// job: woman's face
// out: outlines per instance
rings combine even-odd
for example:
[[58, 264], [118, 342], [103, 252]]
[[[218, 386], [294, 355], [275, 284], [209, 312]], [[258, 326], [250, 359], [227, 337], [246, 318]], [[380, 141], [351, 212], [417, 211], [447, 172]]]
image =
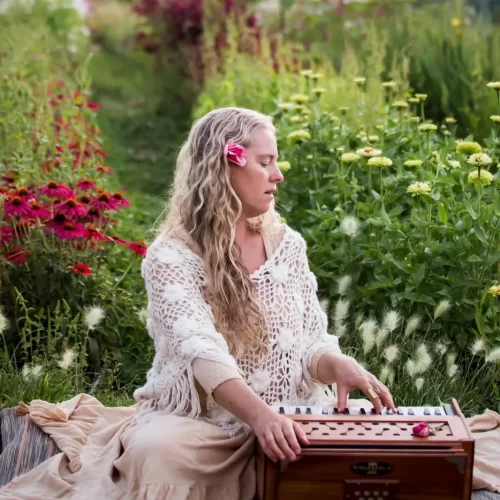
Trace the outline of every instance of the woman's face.
[[254, 132], [251, 146], [246, 149], [246, 164], [243, 168], [236, 165], [231, 166], [230, 174], [231, 184], [242, 204], [243, 218], [247, 219], [261, 215], [269, 211], [277, 190], [277, 184], [282, 182], [284, 178], [277, 165], [278, 152], [276, 139], [274, 133], [266, 128], [259, 128]]

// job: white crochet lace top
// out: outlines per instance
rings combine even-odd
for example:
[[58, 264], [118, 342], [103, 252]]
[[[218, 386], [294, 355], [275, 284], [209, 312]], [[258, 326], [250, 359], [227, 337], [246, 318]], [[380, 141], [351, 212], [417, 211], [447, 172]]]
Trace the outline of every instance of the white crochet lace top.
[[202, 418], [223, 428], [231, 434], [249, 428], [216, 403], [210, 394], [206, 400], [206, 408], [202, 408], [193, 373], [192, 362], [196, 358], [215, 361], [237, 368], [245, 381], [268, 404], [294, 405], [315, 404], [320, 400], [333, 397], [329, 388], [312, 378], [309, 368], [313, 356], [321, 350], [339, 350], [337, 337], [327, 333], [327, 319], [318, 302], [316, 277], [309, 269], [305, 242], [299, 234], [283, 224], [281, 240], [264, 264], [252, 274], [265, 315], [270, 345], [267, 355], [248, 352], [238, 357], [233, 357], [222, 334], [215, 330], [213, 312], [203, 296], [204, 268], [201, 258], [178, 239], [162, 234], [151, 244], [142, 265], [142, 272], [148, 295], [148, 331], [155, 344], [156, 354], [145, 385], [135, 391], [134, 398], [141, 403], [139, 411], [141, 415], [157, 410], [195, 418]]

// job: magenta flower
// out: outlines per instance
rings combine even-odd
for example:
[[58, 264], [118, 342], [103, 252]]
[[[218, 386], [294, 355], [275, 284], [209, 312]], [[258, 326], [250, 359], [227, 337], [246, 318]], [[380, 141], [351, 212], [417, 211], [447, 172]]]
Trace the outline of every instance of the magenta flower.
[[16, 217], [31, 217], [31, 206], [29, 202], [25, 200], [18, 196], [13, 196], [7, 200], [4, 204], [4, 212], [6, 216]]
[[68, 187], [63, 184], [60, 184], [52, 180], [47, 183], [47, 185], [43, 187], [39, 191], [40, 193], [52, 198], [58, 198], [62, 199], [69, 198], [74, 198], [76, 195], [74, 191]]
[[70, 217], [76, 217], [76, 218], [85, 216], [87, 213], [87, 208], [83, 205], [77, 202], [76, 198], [68, 198], [65, 202], [58, 204], [54, 206], [54, 211], [62, 213]]
[[234, 144], [231, 140], [224, 148], [224, 154], [230, 162], [242, 167], [246, 166], [246, 151], [244, 147], [240, 145]]

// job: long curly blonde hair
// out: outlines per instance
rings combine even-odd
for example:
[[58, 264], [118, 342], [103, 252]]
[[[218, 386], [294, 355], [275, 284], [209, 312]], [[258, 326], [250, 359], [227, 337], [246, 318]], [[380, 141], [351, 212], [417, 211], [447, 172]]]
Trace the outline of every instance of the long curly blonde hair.
[[[177, 160], [175, 174], [166, 208], [157, 229], [158, 233], [167, 233], [180, 237], [203, 259], [206, 277], [205, 298], [212, 308], [216, 326], [226, 339], [231, 353], [237, 355], [251, 349], [267, 349], [267, 332], [263, 313], [257, 297], [255, 284], [240, 259], [240, 253], [235, 241], [236, 224], [242, 213], [242, 205], [230, 183], [230, 166], [224, 154], [224, 147], [230, 140], [245, 147], [250, 147], [254, 132], [261, 127], [276, 131], [270, 117], [249, 109], [232, 107], [213, 110], [194, 123], [186, 141], [181, 148]], [[247, 224], [255, 231], [274, 230], [280, 225], [279, 218], [273, 207], [269, 212], [256, 218], [247, 220]]]

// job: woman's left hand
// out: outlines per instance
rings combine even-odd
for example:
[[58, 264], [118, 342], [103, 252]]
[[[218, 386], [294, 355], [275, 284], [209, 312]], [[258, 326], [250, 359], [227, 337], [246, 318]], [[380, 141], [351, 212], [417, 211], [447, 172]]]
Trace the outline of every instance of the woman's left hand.
[[353, 358], [341, 353], [332, 353], [331, 362], [330, 366], [337, 388], [337, 407], [340, 412], [345, 410], [349, 393], [355, 389], [359, 389], [365, 393], [372, 403], [376, 411], [380, 412], [383, 407], [389, 408], [396, 412], [395, 404], [389, 389], [372, 374], [365, 369]]

